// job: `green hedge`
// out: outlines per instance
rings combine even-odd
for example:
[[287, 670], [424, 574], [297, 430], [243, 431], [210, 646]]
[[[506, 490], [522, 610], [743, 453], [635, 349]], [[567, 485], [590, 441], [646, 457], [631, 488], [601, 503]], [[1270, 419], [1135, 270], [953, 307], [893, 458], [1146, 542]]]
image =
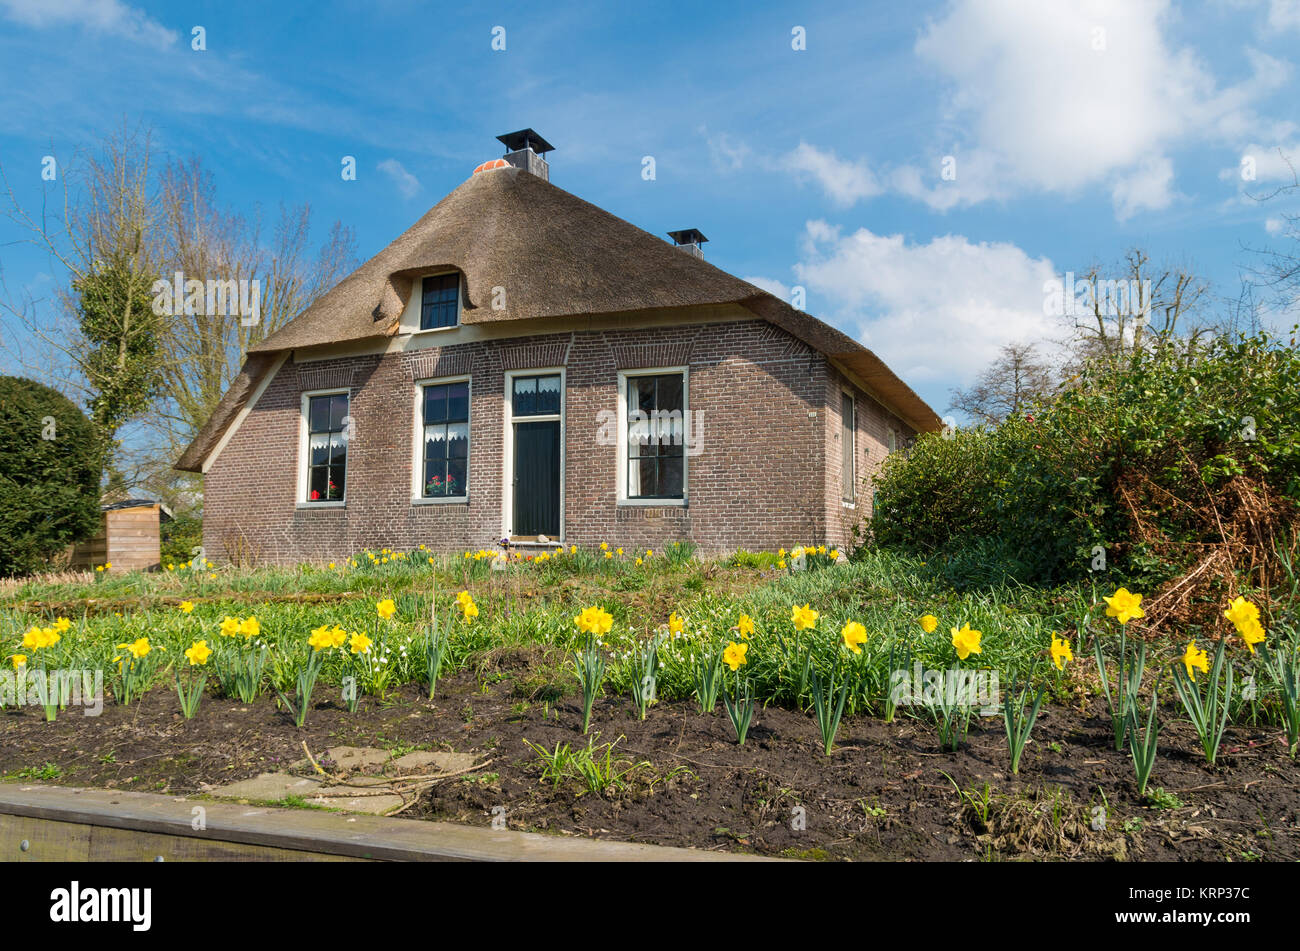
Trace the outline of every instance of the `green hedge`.
[[22, 378], [0, 377], [0, 576], [27, 574], [50, 567], [50, 560], [72, 543], [94, 535], [100, 527], [100, 484], [103, 456], [90, 423], [70, 400], [47, 386]]
[[[1293, 338], [1288, 344], [1262, 334], [1234, 339], [1223, 337], [1193, 349], [1171, 347], [1129, 355], [1123, 366], [1095, 367], [1078, 378], [1050, 405], [992, 428], [923, 435], [908, 454], [892, 456], [877, 479], [872, 535], [883, 546], [945, 556], [973, 580], [1006, 575], [1024, 581], [1051, 582], [1088, 576], [1096, 546], [1105, 547], [1108, 564], [1159, 582], [1187, 566], [1168, 552], [1180, 544], [1216, 541], [1205, 529], [1216, 517], [1231, 517], [1222, 489], [1239, 476], [1267, 489], [1286, 506], [1300, 502], [1300, 356]], [[1139, 530], [1120, 498], [1124, 490], [1139, 501], [1143, 524]]]

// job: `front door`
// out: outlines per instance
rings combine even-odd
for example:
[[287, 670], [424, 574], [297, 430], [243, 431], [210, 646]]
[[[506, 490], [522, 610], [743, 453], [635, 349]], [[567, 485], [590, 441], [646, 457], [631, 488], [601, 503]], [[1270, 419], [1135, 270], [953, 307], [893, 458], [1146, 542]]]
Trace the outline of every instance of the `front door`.
[[554, 541], [560, 538], [561, 447], [562, 442], [561, 423], [562, 382], [559, 373], [513, 377], [511, 393], [513, 484], [511, 537], [519, 539], [533, 539], [543, 534]]

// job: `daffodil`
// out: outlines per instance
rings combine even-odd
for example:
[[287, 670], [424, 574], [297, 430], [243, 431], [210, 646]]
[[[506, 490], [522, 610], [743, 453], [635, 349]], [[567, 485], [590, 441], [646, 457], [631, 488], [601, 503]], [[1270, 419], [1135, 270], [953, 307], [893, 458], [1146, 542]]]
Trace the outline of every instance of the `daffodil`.
[[609, 546], [606, 542], [602, 542], [599, 548], [603, 551], [608, 551]]
[[191, 666], [200, 666], [205, 665], [213, 652], [207, 645], [205, 640], [198, 640], [191, 645], [184, 653]]
[[1263, 642], [1266, 638], [1266, 633], [1258, 619], [1239, 628], [1239, 633], [1242, 639], [1253, 655], [1255, 652], [1255, 645]]
[[845, 646], [855, 654], [861, 654], [861, 644], [867, 640], [867, 633], [864, 625], [855, 621], [849, 621], [842, 627], [841, 634]]
[[247, 640], [249, 640], [260, 635], [261, 630], [260, 623], [255, 616], [250, 616], [239, 624], [238, 632]]
[[730, 668], [733, 672], [738, 670], [740, 666], [747, 664], [746, 656], [749, 645], [746, 643], [729, 642], [723, 653], [723, 660]]
[[1232, 601], [1223, 615], [1232, 623], [1239, 633], [1243, 633], [1243, 629], [1254, 625], [1259, 626], [1259, 610], [1257, 606], [1239, 596]]
[[232, 637], [238, 634], [240, 630], [241, 619], [228, 616], [223, 619], [220, 628], [220, 635], [228, 637]]
[[792, 607], [791, 614], [791, 620], [797, 630], [806, 630], [815, 628], [816, 623], [820, 613], [811, 609], [808, 603], [801, 607], [796, 605]]
[[1065, 663], [1072, 662], [1074, 658], [1068, 638], [1063, 638], [1054, 633], [1051, 640], [1050, 652], [1053, 662], [1058, 670], [1063, 670]]
[[936, 630], [939, 622], [936, 616], [930, 614], [926, 614], [919, 619], [918, 622], [924, 633], [929, 634]]
[[598, 606], [593, 606], [585, 609], [574, 619], [575, 623], [579, 630], [592, 635], [602, 635], [608, 633], [612, 627], [613, 619], [611, 615]]
[[959, 629], [955, 627], [951, 628], [952, 644], [955, 649], [960, 660], [965, 660], [971, 653], [982, 653], [980, 643], [982, 635], [980, 631], [971, 629], [967, 622]]
[[349, 648], [352, 654], [368, 654], [372, 645], [372, 640], [362, 633], [352, 633], [349, 643]]
[[1125, 588], [1120, 588], [1111, 596], [1102, 598], [1108, 604], [1106, 615], [1117, 619], [1121, 625], [1127, 624], [1130, 620], [1144, 617], [1144, 613], [1140, 606], [1143, 595], [1131, 593]]
[[56, 631], [60, 633], [66, 633], [71, 628], [72, 624], [68, 618], [64, 617], [58, 617], [54, 623], [53, 626]]
[[388, 620], [392, 618], [396, 610], [394, 601], [391, 599], [384, 599], [376, 602], [376, 611], [378, 616], [384, 620]]
[[147, 637], [142, 637], [133, 642], [116, 645], [118, 649], [123, 649], [130, 653], [136, 659], [142, 659], [150, 653], [152, 649]]
[[184, 614], [189, 614], [194, 610], [194, 606], [193, 602], [187, 600], [180, 603], [179, 608]]
[[737, 626], [739, 635], [742, 639], [746, 639], [752, 636], [755, 630], [753, 619], [748, 615], [742, 613], [739, 617]]
[[643, 566], [643, 560], [640, 556], [635, 559], [635, 566]]
[[684, 620], [674, 611], [670, 616], [668, 623], [668, 627], [670, 638], [674, 638], [680, 635], [684, 632], [685, 624]]
[[1194, 639], [1188, 644], [1182, 659], [1188, 676], [1195, 683], [1195, 669], [1208, 673], [1209, 668], [1208, 653], [1196, 647]]
[[27, 656], [21, 653], [17, 653], [11, 656], [11, 662], [14, 670], [16, 670], [26, 665], [27, 661]]

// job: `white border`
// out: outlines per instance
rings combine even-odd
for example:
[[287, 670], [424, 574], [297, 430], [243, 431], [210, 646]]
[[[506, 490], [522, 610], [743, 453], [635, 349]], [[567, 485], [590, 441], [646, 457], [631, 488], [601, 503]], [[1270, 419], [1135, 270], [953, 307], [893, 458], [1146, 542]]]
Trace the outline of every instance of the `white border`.
[[[689, 382], [689, 366], [670, 366], [619, 370], [617, 374], [617, 489], [617, 505], [655, 507], [687, 507], [690, 495], [689, 468], [690, 415]], [[680, 374], [683, 379], [683, 498], [629, 498], [627, 490], [627, 379], [633, 377]]]
[[559, 374], [561, 390], [560, 414], [520, 417], [526, 421], [560, 421], [560, 457], [559, 502], [560, 537], [551, 541], [562, 543], [565, 537], [566, 460], [567, 450], [567, 377], [566, 368], [562, 366], [552, 366], [506, 371], [504, 375], [502, 408], [503, 424], [502, 523], [501, 538], [513, 539], [512, 525], [513, 517], [513, 457], [514, 451], [512, 398], [514, 378]]
[[312, 501], [308, 499], [309, 441], [309, 402], [312, 397], [345, 394], [348, 398], [348, 415], [349, 419], [353, 411], [351, 387], [336, 387], [324, 389], [305, 391], [301, 393], [299, 424], [298, 487], [296, 498], [296, 507], [310, 509], [345, 508], [352, 474], [352, 439], [348, 440], [347, 463], [345, 478], [344, 495], [341, 500], [325, 501]]
[[423, 497], [423, 454], [424, 442], [422, 410], [423, 400], [423, 389], [427, 386], [463, 382], [468, 384], [467, 424], [469, 444], [466, 466], [466, 476], [467, 484], [471, 474], [471, 461], [474, 451], [473, 410], [473, 385], [471, 376], [467, 374], [444, 377], [435, 377], [415, 380], [413, 400], [414, 410], [413, 422], [411, 500], [411, 505], [448, 504], [466, 504], [469, 499], [468, 485], [464, 494], [456, 496]]

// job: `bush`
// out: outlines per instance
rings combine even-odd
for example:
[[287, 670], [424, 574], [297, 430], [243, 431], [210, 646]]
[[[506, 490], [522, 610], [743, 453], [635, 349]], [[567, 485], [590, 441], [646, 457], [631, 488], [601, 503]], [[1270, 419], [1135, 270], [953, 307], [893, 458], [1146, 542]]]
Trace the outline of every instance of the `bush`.
[[192, 512], [177, 512], [173, 518], [163, 522], [160, 529], [160, 538], [161, 560], [163, 564], [170, 562], [178, 564], [189, 562], [194, 556], [194, 549], [202, 545], [202, 517]]
[[96, 534], [101, 524], [100, 491], [103, 453], [89, 421], [68, 399], [47, 386], [22, 378], [0, 377], [0, 576], [31, 573], [49, 566], [49, 561], [70, 544]]
[[1051, 582], [1089, 575], [1099, 546], [1105, 550], [1106, 566], [1153, 585], [1174, 576], [1205, 557], [1209, 547], [1222, 546], [1229, 563], [1247, 546], [1269, 551], [1283, 540], [1300, 498], [1300, 352], [1263, 334], [1233, 340], [1223, 336], [1197, 348], [1165, 348], [1131, 354], [1123, 365], [1091, 368], [1051, 404], [992, 428], [922, 436], [907, 456], [892, 456], [878, 477], [873, 533], [877, 544], [947, 556], [965, 565], [961, 573], [986, 574], [992, 566], [971, 564], [971, 557], [997, 560], [997, 570], [1021, 581]]

